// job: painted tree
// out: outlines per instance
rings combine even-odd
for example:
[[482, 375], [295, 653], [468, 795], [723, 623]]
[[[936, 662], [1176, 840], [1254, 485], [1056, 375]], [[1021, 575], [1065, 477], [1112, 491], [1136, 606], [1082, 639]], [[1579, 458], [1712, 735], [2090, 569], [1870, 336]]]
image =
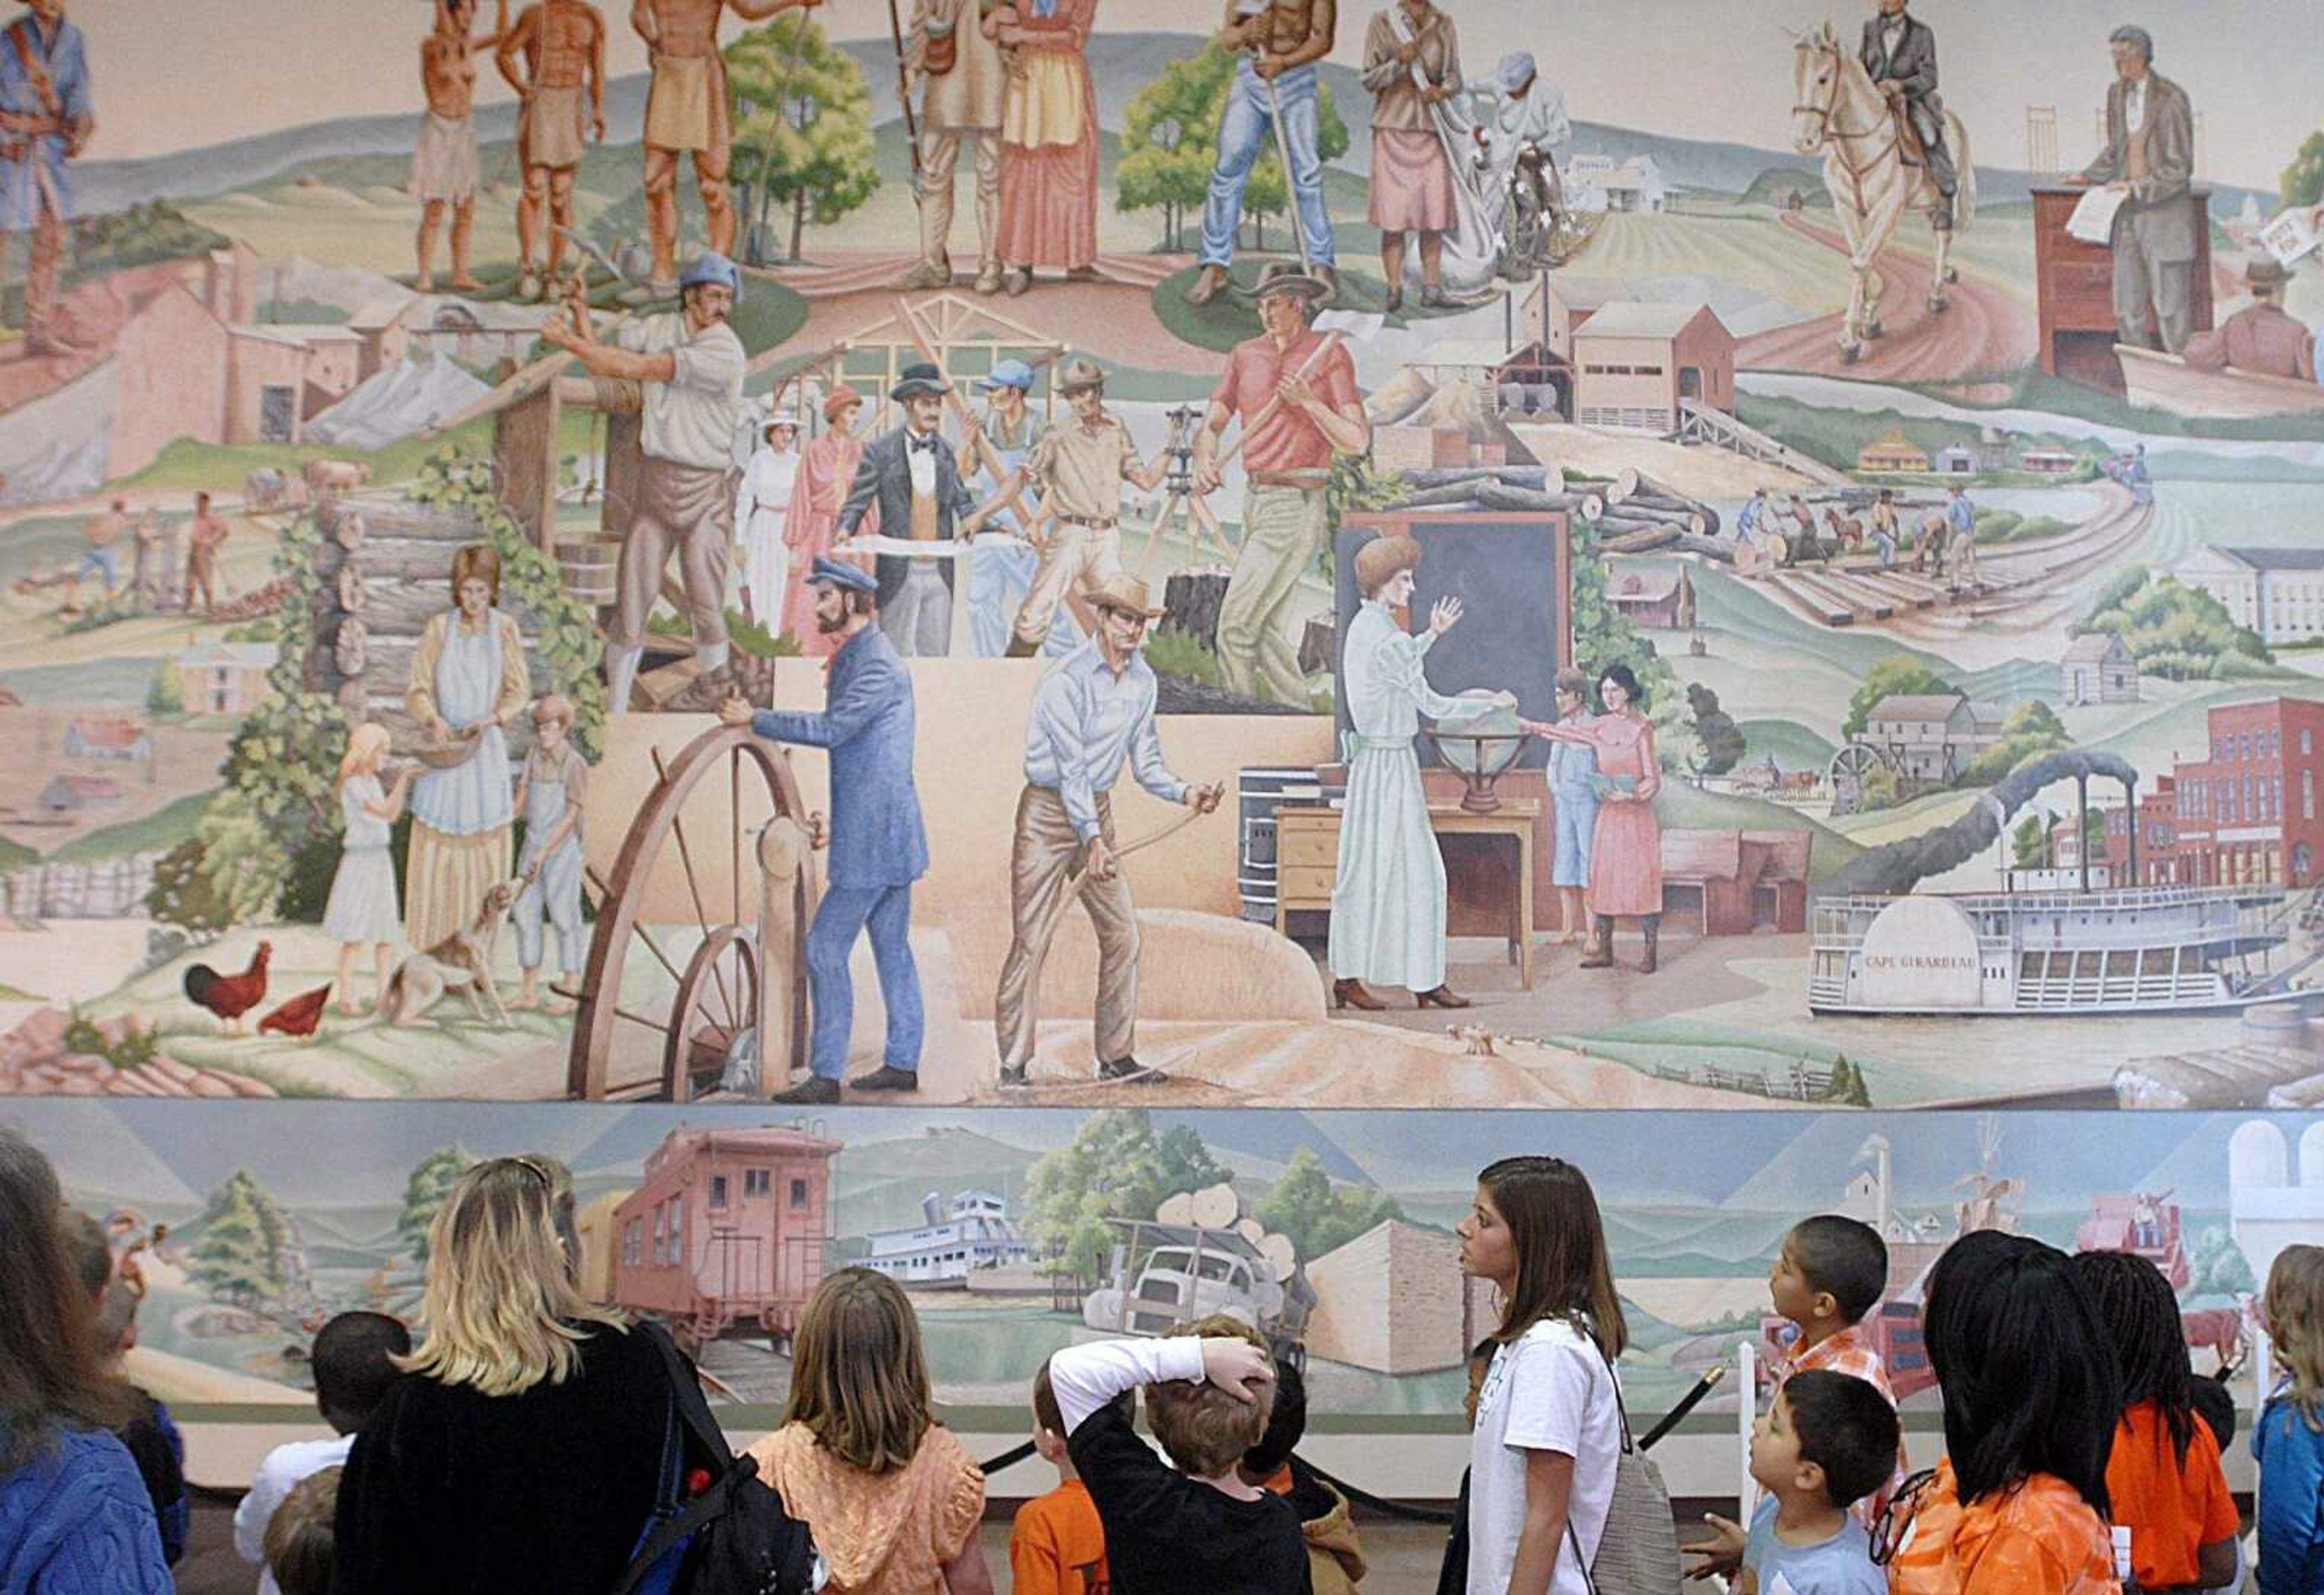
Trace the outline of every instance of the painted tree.
[[454, 1185], [476, 1160], [463, 1148], [454, 1145], [431, 1154], [413, 1169], [407, 1181], [402, 1211], [397, 1223], [397, 1235], [415, 1260], [424, 1266], [428, 1258], [428, 1240], [430, 1228]]
[[1868, 723], [1872, 707], [1890, 696], [1952, 695], [1957, 691], [1950, 682], [1908, 655], [1898, 654], [1877, 661], [1849, 701], [1849, 715], [1842, 726], [1843, 736], [1851, 740], [1862, 734]]
[[1303, 1260], [1323, 1257], [1388, 1219], [1404, 1216], [1394, 1197], [1376, 1188], [1358, 1185], [1335, 1186], [1314, 1151], [1303, 1147], [1295, 1153], [1281, 1176], [1258, 1205], [1254, 1215], [1268, 1230], [1290, 1238]]
[[2249, 1262], [2227, 1227], [2214, 1224], [2197, 1232], [2190, 1249], [2192, 1274], [2190, 1294], [2201, 1296], [2233, 1296], [2255, 1293], [2259, 1284]]
[[[1134, 97], [1125, 115], [1122, 160], [1116, 175], [1118, 208], [1125, 212], [1158, 208], [1163, 212], [1165, 250], [1177, 245], [1188, 212], [1200, 210], [1216, 160], [1219, 134], [1236, 69], [1236, 56], [1212, 44], [1194, 56], [1175, 61]], [[1247, 179], [1242, 214], [1254, 231], [1254, 248], [1265, 249], [1265, 218], [1286, 214], [1289, 189], [1271, 139]], [[1334, 161], [1350, 148], [1350, 134], [1327, 86], [1318, 85], [1318, 153], [1324, 162]]]
[[2309, 134], [2301, 143], [2292, 162], [2284, 169], [2280, 180], [2280, 198], [2284, 207], [2312, 206], [2324, 199], [2324, 130]]
[[181, 681], [174, 664], [165, 660], [158, 665], [144, 698], [147, 713], [158, 718], [180, 715], [184, 712]]
[[2015, 706], [2004, 720], [2000, 738], [1973, 759], [1954, 784], [1961, 786], [1988, 786], [1998, 782], [2012, 770], [2033, 759], [2072, 746], [2072, 739], [2053, 710], [2042, 700], [2030, 700]]
[[1745, 737], [1732, 717], [1721, 709], [1717, 691], [1701, 683], [1692, 683], [1685, 688], [1692, 729], [1702, 751], [1694, 772], [1699, 776], [1717, 776], [1732, 770], [1748, 751]]
[[742, 34], [724, 52], [736, 111], [733, 171], [736, 179], [750, 181], [756, 208], [754, 233], [774, 202], [789, 206], [791, 222], [788, 259], [799, 259], [807, 223], [828, 226], [863, 204], [879, 184], [869, 86], [855, 60], [830, 43], [822, 27], [799, 10]]
[[1149, 1219], [1166, 1197], [1218, 1184], [1229, 1177], [1190, 1128], [1181, 1126], [1157, 1137], [1147, 1111], [1120, 1110], [1091, 1113], [1070, 1143], [1046, 1155], [1028, 1172], [1027, 1226], [1034, 1237], [1074, 1272], [1093, 1276], [1102, 1271], [1116, 1239], [1111, 1218]]
[[246, 1170], [239, 1169], [212, 1194], [199, 1224], [199, 1234], [189, 1254], [189, 1277], [215, 1298], [250, 1308], [280, 1296], [285, 1286], [282, 1251], [288, 1231], [281, 1209], [265, 1187]]

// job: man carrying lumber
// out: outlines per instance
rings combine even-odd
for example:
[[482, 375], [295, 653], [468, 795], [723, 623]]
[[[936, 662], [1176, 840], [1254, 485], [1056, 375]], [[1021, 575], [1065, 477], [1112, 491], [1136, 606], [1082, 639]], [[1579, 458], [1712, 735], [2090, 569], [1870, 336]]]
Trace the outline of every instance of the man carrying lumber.
[[1012, 630], [1006, 657], [1030, 659], [1041, 651], [1060, 604], [1074, 595], [1086, 599], [1120, 573], [1120, 536], [1121, 484], [1126, 480], [1150, 493], [1160, 484], [1167, 466], [1166, 458], [1145, 465], [1126, 425], [1104, 410], [1104, 371], [1093, 362], [1077, 358], [1062, 372], [1060, 388], [1074, 412], [1072, 423], [1049, 429], [1036, 442], [1024, 466], [1010, 473], [994, 495], [971, 516], [963, 530], [972, 535], [1029, 484], [1037, 487], [1048, 515], [1056, 524], [1040, 549], [1039, 563]]
[[1263, 335], [1237, 345], [1195, 439], [1193, 466], [1196, 490], [1207, 495], [1221, 484], [1217, 447], [1230, 420], [1240, 417], [1243, 426], [1242, 459], [1248, 480], [1240, 549], [1220, 612], [1217, 638], [1222, 685], [1232, 694], [1307, 708], [1311, 700], [1300, 665], [1292, 610], [1301, 576], [1312, 567], [1328, 535], [1327, 491], [1334, 455], [1360, 456], [1370, 447], [1370, 429], [1357, 389], [1352, 358], [1334, 338], [1332, 346], [1308, 325], [1315, 304], [1331, 291], [1327, 282], [1285, 262], [1264, 269], [1257, 290]]

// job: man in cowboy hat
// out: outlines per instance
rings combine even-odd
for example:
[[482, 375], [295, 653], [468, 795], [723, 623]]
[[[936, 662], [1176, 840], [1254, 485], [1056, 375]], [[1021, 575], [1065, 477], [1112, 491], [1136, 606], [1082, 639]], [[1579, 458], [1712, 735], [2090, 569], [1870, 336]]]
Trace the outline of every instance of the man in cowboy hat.
[[1165, 765], [1155, 725], [1157, 679], [1139, 651], [1148, 626], [1162, 612], [1149, 604], [1146, 583], [1118, 571], [1089, 595], [1098, 622], [1093, 638], [1049, 670], [1035, 693], [1028, 734], [1025, 788], [1017, 808], [1011, 861], [1012, 942], [1001, 972], [995, 1009], [1002, 1085], [1022, 1085], [1038, 1041], [1035, 1005], [1040, 968], [1058, 900], [1085, 874], [1090, 884], [1079, 894], [1094, 928], [1099, 952], [1094, 1039], [1100, 1080], [1160, 1080], [1133, 1057], [1139, 945], [1135, 906], [1117, 861], [1111, 791], [1127, 764], [1139, 785], [1155, 797], [1207, 815], [1223, 796], [1223, 786], [1190, 787]]
[[922, 993], [908, 937], [912, 886], [928, 865], [927, 840], [914, 781], [915, 706], [910, 678], [892, 645], [873, 622], [876, 582], [858, 567], [817, 556], [807, 578], [816, 590], [816, 624], [839, 643], [827, 663], [825, 712], [756, 711], [737, 695], [719, 705], [721, 720], [771, 741], [828, 750], [832, 813], [825, 883], [806, 944], [812, 1012], [809, 1080], [772, 1098], [780, 1103], [826, 1104], [839, 1100], [853, 1021], [853, 990], [847, 964], [856, 939], [868, 930], [889, 1024], [882, 1065], [851, 1083], [861, 1091], [915, 1092], [925, 1029]]
[[903, 424], [867, 446], [837, 522], [842, 538], [853, 538], [868, 511], [877, 503], [881, 539], [929, 544], [928, 557], [881, 554], [876, 560], [881, 626], [901, 656], [944, 657], [950, 650], [954, 560], [938, 557], [935, 546], [953, 542], [956, 521], [974, 509], [974, 498], [963, 480], [954, 456], [938, 432], [949, 386], [935, 364], [917, 363], [905, 367], [889, 396], [903, 409]]
[[1019, 491], [1029, 484], [1039, 490], [1047, 516], [1057, 524], [1040, 549], [1039, 563], [1015, 622], [1007, 657], [1031, 657], [1042, 650], [1060, 604], [1077, 597], [1084, 602], [1120, 571], [1120, 484], [1127, 480], [1150, 492], [1161, 482], [1167, 461], [1145, 464], [1125, 424], [1104, 410], [1104, 371], [1086, 358], [1072, 361], [1061, 373], [1060, 387], [1073, 410], [1073, 422], [1048, 430], [1034, 447], [1028, 459], [965, 523], [972, 534]]
[[697, 671], [695, 680], [666, 706], [676, 712], [714, 712], [733, 687], [724, 606], [734, 521], [730, 446], [745, 373], [746, 354], [728, 321], [741, 293], [740, 270], [723, 254], [706, 252], [687, 266], [680, 281], [680, 310], [632, 320], [611, 345], [599, 342], [576, 281], [568, 321], [552, 319], [541, 330], [544, 340], [571, 352], [595, 377], [642, 387], [641, 468], [619, 562], [616, 603], [605, 650], [609, 711], [627, 711], [642, 653], [647, 626], [670, 553], [678, 553]]
[[1311, 698], [1299, 663], [1293, 606], [1301, 576], [1312, 567], [1328, 535], [1326, 493], [1334, 456], [1360, 456], [1370, 447], [1370, 433], [1350, 355], [1342, 344], [1317, 360], [1323, 339], [1308, 326], [1314, 304], [1327, 293], [1326, 284], [1285, 263], [1263, 270], [1257, 290], [1263, 334], [1236, 346], [1194, 443], [1193, 466], [1197, 491], [1208, 494], [1221, 484], [1214, 456], [1229, 420], [1240, 415], [1245, 432], [1241, 460], [1248, 480], [1240, 549], [1219, 614], [1217, 646], [1223, 687], [1243, 698], [1267, 697], [1306, 709]]
[[[987, 410], [970, 423], [972, 436], [964, 439], [955, 457], [959, 470], [982, 490], [990, 493], [1024, 465], [1047, 429], [1030, 410], [1028, 396], [1037, 376], [1025, 361], [1003, 358], [976, 385], [987, 397]], [[1012, 622], [1033, 583], [1038, 558], [1034, 549], [1007, 539], [991, 539], [979, 544], [970, 557], [968, 612], [973, 649], [979, 657], [1001, 657], [1009, 649]], [[1001, 464], [999, 477], [984, 470], [977, 456], [974, 433], [982, 433]], [[1038, 530], [1013, 512], [1003, 512], [1002, 525], [1019, 537], [1031, 538]], [[1038, 498], [1020, 496], [1019, 501], [1037, 521], [1041, 520]], [[1068, 629], [1069, 647], [1081, 639]]]
[[2282, 296], [2292, 272], [2270, 256], [2263, 255], [2250, 262], [2244, 275], [2255, 301], [2215, 330], [2194, 336], [2182, 354], [2189, 366], [2215, 370], [2224, 368], [2301, 381], [2318, 380], [2314, 332], [2282, 308]]
[[1223, 25], [1215, 42], [1238, 57], [1216, 142], [1217, 152], [1202, 217], [1200, 269], [1184, 296], [1190, 304], [1205, 304], [1228, 284], [1248, 180], [1255, 164], [1268, 150], [1270, 129], [1279, 134], [1289, 168], [1284, 174], [1297, 217], [1305, 258], [1318, 274], [1327, 295], [1334, 290], [1335, 254], [1319, 149], [1320, 65], [1334, 48], [1338, 0], [1226, 0]]

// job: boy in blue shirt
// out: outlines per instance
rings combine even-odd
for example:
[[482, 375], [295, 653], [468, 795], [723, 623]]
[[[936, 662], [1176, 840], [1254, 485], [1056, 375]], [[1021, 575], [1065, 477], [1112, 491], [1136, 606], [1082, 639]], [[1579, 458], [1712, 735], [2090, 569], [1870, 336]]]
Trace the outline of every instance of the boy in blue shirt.
[[1755, 1428], [1748, 1459], [1751, 1477], [1766, 1491], [1746, 1535], [1738, 1525], [1713, 1517], [1721, 1540], [1695, 1549], [1712, 1552], [1741, 1544], [1741, 1571], [1734, 1595], [1886, 1595], [1889, 1584], [1883, 1570], [1873, 1563], [1868, 1531], [1849, 1513], [1849, 1507], [1886, 1482], [1895, 1465], [1901, 1432], [1897, 1415], [1883, 1394], [1865, 1380], [1823, 1369], [1794, 1372]]

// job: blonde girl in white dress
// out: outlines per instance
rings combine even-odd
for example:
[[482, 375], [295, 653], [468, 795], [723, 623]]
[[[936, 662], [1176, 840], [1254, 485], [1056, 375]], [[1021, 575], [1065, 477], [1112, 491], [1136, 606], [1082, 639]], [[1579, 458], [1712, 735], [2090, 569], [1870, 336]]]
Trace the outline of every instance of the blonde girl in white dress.
[[397, 885], [390, 848], [392, 825], [401, 813], [417, 768], [407, 766], [396, 777], [392, 789], [383, 789], [380, 771], [392, 738], [385, 725], [366, 722], [354, 729], [340, 765], [337, 790], [343, 824], [342, 851], [323, 918], [326, 931], [340, 942], [337, 983], [339, 1012], [354, 1018], [366, 1011], [354, 1003], [352, 984], [355, 961], [365, 944], [373, 946], [375, 962], [374, 1007], [383, 997], [391, 975], [393, 945], [401, 927]]

